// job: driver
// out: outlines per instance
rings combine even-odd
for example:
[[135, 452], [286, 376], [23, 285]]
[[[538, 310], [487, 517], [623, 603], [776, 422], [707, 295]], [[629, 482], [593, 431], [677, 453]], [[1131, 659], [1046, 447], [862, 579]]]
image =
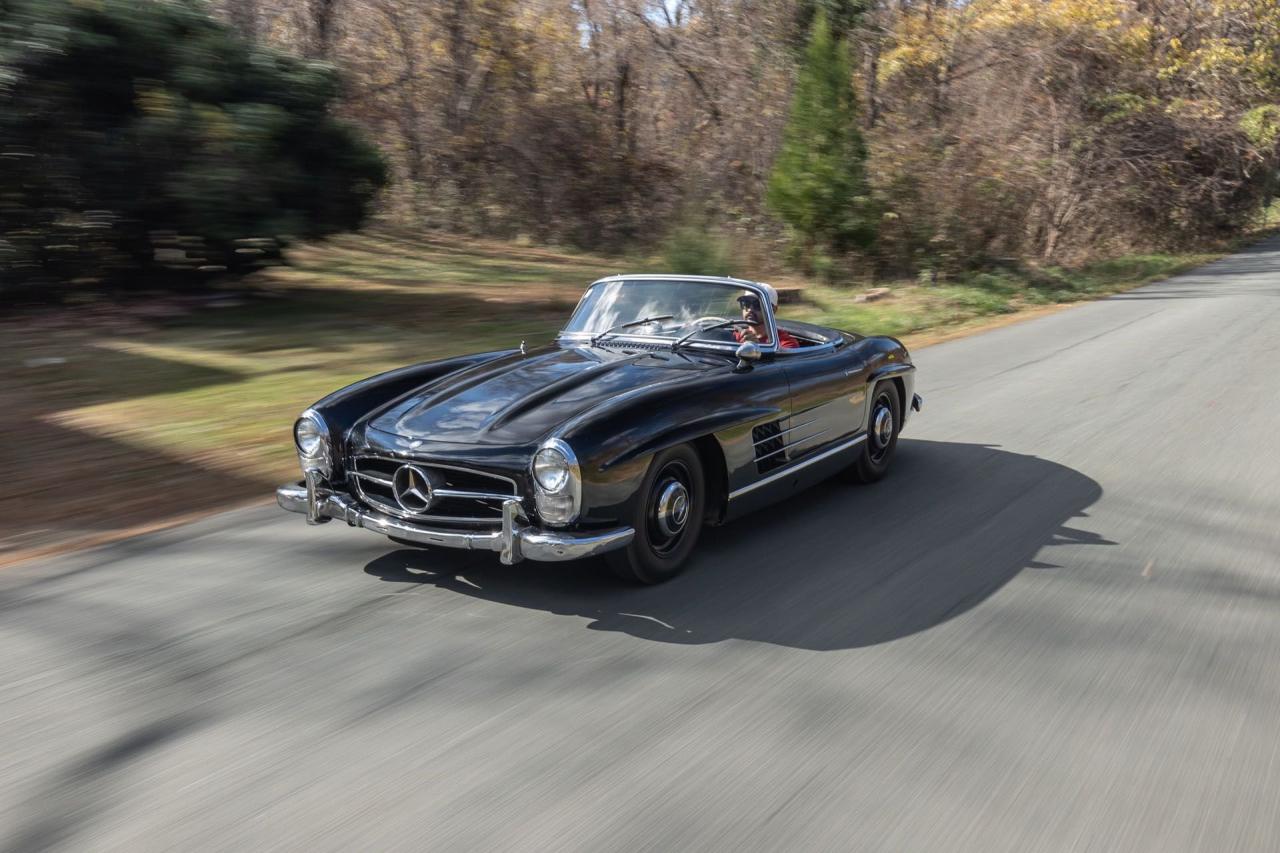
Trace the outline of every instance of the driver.
[[[758, 295], [755, 291], [745, 291], [738, 297], [742, 318], [749, 325], [735, 328], [734, 337], [739, 343], [751, 341], [766, 346], [771, 344], [765, 314]], [[794, 336], [779, 328], [778, 333], [778, 347], [784, 349], [799, 348], [799, 342]], [[764, 290], [775, 313], [778, 305], [778, 296], [776, 290], [770, 285], [761, 282], [758, 286]]]

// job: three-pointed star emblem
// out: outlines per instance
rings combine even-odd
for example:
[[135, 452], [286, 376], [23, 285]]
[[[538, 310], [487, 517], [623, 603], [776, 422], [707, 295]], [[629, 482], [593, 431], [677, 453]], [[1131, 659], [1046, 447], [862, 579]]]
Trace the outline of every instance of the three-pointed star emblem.
[[407, 512], [417, 513], [422, 512], [429, 508], [434, 499], [432, 482], [426, 472], [414, 465], [406, 464], [397, 469], [393, 477], [392, 490], [397, 503]]

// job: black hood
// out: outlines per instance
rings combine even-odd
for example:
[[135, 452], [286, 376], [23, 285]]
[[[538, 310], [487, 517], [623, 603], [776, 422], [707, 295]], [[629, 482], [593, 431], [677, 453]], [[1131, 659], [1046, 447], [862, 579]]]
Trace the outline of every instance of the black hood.
[[531, 444], [542, 440], [567, 420], [628, 391], [680, 383], [711, 370], [730, 370], [731, 361], [712, 355], [687, 355], [664, 352], [622, 353], [612, 349], [553, 345], [524, 354], [514, 354], [454, 373], [427, 385], [368, 420], [371, 429], [403, 437], [456, 444]]

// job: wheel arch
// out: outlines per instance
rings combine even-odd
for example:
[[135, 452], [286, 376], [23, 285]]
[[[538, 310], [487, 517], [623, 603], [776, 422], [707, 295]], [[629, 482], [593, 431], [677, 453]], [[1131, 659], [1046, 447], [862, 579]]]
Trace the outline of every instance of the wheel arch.
[[883, 382], [892, 382], [896, 389], [898, 395], [901, 415], [905, 421], [907, 411], [910, 407], [914, 383], [915, 365], [908, 363], [899, 363], [882, 366], [868, 377], [868, 390], [872, 391]]
[[708, 492], [705, 507], [705, 523], [718, 524], [722, 522], [726, 514], [728, 499], [728, 475], [726, 457], [718, 439], [712, 433], [693, 438], [690, 442], [698, 456], [703, 468], [703, 480]]
[[892, 383], [896, 388], [899, 400], [900, 410], [905, 408], [907, 404], [905, 384], [900, 376], [891, 376], [888, 381]]

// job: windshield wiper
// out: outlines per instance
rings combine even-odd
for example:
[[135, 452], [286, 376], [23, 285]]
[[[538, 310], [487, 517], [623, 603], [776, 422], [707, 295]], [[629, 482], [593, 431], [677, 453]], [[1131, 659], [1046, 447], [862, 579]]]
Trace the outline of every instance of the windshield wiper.
[[674, 351], [694, 337], [705, 332], [741, 324], [746, 324], [746, 321], [739, 319], [727, 320], [708, 326], [697, 328], [673, 342], [671, 349]]
[[606, 337], [610, 335], [626, 329], [664, 320], [674, 319], [674, 315], [658, 315], [615, 325], [596, 335], [591, 338], [590, 342], [593, 346]]

